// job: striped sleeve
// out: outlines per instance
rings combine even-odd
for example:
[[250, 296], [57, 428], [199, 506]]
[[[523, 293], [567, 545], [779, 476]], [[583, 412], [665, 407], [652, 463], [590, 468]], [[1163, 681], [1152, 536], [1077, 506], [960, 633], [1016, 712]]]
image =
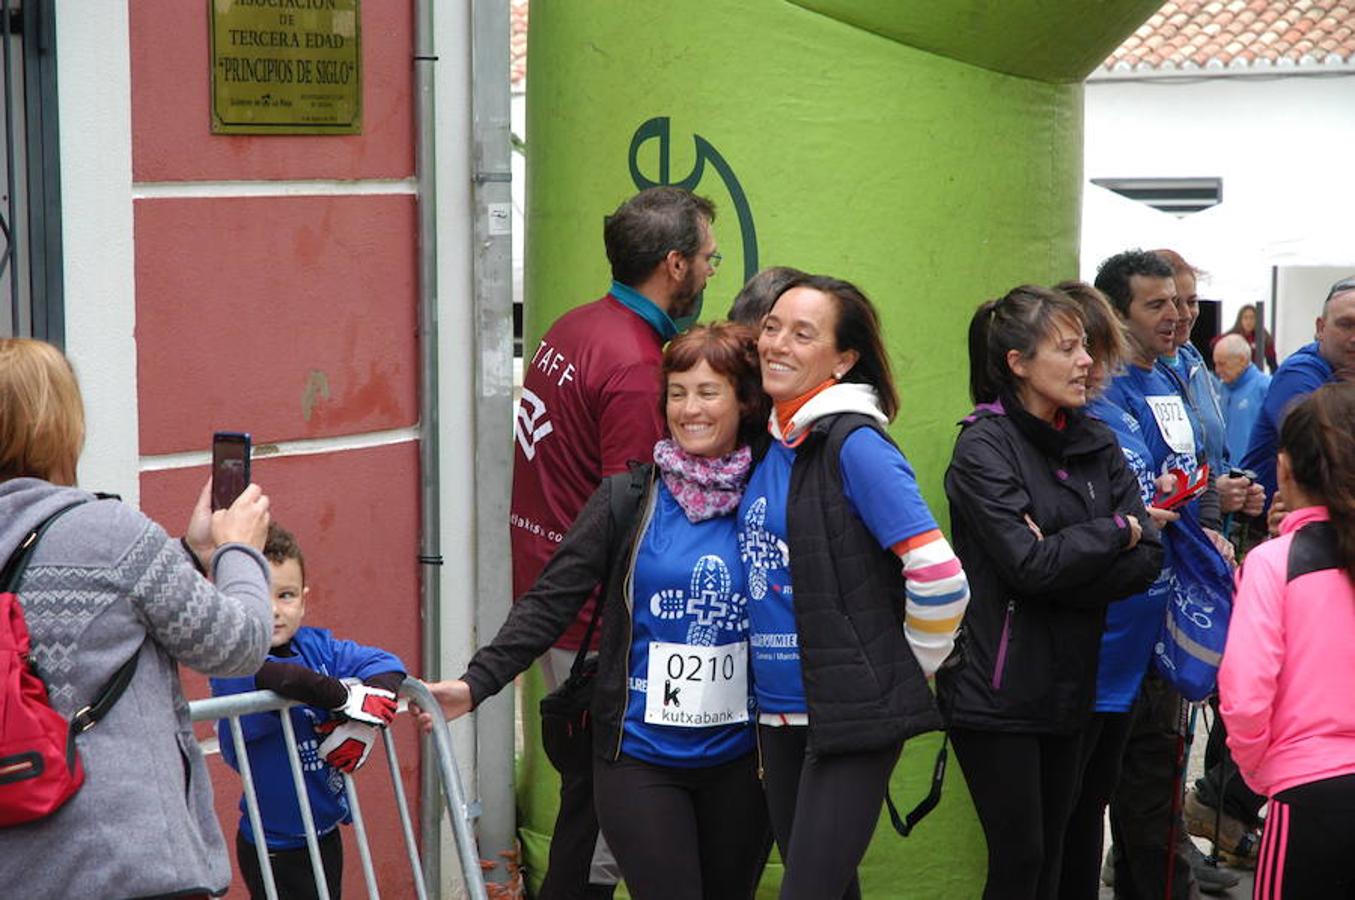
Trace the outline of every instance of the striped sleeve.
[[968, 582], [959, 560], [940, 531], [933, 529], [896, 543], [892, 548], [902, 561], [906, 590], [904, 631], [907, 639], [924, 673], [930, 678], [953, 649], [955, 635], [968, 603], [970, 595]]

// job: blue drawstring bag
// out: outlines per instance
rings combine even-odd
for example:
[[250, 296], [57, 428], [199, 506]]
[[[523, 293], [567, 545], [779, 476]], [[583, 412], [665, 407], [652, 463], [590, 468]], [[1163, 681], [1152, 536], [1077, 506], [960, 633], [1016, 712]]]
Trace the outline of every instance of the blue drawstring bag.
[[1218, 670], [1226, 640], [1234, 587], [1231, 568], [1203, 530], [1192, 507], [1180, 510], [1182, 518], [1164, 528], [1162, 534], [1165, 552], [1165, 572], [1168, 584], [1168, 602], [1161, 633], [1154, 649], [1154, 660], [1158, 671], [1188, 701], [1202, 701], [1216, 690]]

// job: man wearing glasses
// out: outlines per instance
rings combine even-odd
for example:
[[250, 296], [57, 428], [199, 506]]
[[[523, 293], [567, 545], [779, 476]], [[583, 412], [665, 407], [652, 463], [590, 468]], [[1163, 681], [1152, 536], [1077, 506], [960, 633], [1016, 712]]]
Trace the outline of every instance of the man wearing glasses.
[[[568, 311], [553, 324], [524, 368], [522, 398], [514, 420], [516, 445], [510, 515], [514, 597], [531, 587], [570, 525], [603, 478], [626, 470], [629, 459], [649, 460], [664, 428], [659, 404], [662, 346], [697, 317], [702, 291], [721, 260], [712, 229], [715, 212], [712, 202], [683, 189], [664, 186], [645, 190], [625, 202], [605, 221], [604, 240], [613, 280], [605, 297]], [[611, 897], [620, 873], [599, 834], [593, 805], [591, 776], [564, 775], [546, 876], [539, 897], [543, 900]], [[595, 597], [583, 606], [574, 624], [541, 660], [546, 689], [551, 691], [566, 678], [592, 614]]]

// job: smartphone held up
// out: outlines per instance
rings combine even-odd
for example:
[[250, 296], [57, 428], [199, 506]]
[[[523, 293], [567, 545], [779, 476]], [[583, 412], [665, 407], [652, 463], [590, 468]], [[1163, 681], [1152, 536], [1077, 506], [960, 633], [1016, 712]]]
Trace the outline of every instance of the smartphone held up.
[[235, 432], [216, 432], [213, 439], [212, 456], [212, 485], [211, 494], [213, 510], [229, 508], [250, 483], [251, 437], [249, 433]]

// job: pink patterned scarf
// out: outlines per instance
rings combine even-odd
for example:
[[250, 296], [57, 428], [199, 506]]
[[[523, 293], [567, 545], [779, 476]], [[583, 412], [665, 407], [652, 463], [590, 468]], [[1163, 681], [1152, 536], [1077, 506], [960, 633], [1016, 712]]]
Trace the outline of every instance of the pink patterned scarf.
[[682, 508], [690, 522], [695, 523], [733, 512], [738, 507], [751, 467], [751, 449], [747, 446], [741, 446], [730, 454], [718, 458], [695, 456], [685, 453], [674, 439], [663, 439], [655, 444], [654, 459], [669, 490]]

